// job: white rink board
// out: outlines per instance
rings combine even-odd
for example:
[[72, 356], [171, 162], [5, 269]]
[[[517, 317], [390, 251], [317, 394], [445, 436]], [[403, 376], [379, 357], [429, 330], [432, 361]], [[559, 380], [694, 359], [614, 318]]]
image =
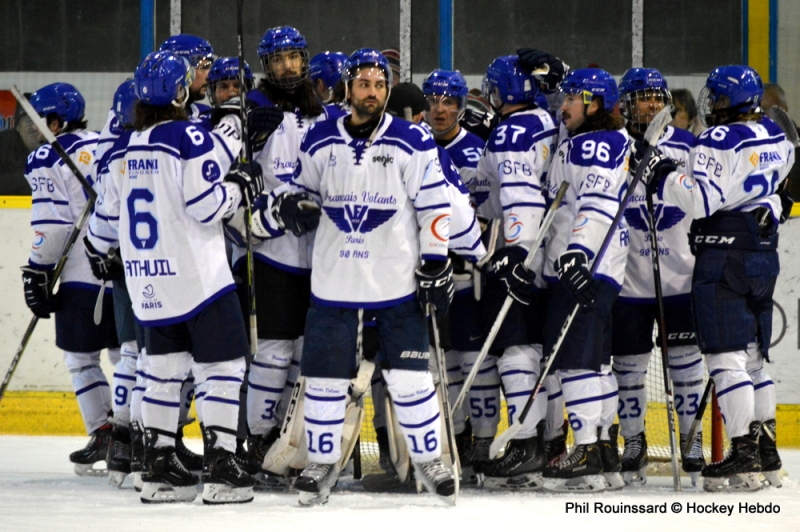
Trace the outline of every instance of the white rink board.
[[[773, 341], [780, 340], [771, 350], [774, 364], [769, 364], [766, 369], [776, 384], [778, 404], [800, 404], [800, 373], [795, 369], [800, 351], [800, 340], [798, 330], [798, 307], [800, 303], [800, 218], [790, 220], [781, 228], [780, 247], [781, 272], [775, 293], [775, 300], [785, 312], [785, 323], [779, 312], [775, 312]], [[26, 209], [0, 209], [0, 240], [2, 247], [0, 258], [0, 364], [0, 371], [5, 371], [9, 364], [31, 317], [23, 298], [19, 266], [26, 263], [31, 239], [29, 222], [30, 212]], [[60, 352], [54, 345], [54, 326], [51, 320], [41, 320], [23, 356], [9, 389], [35, 391], [71, 391], [71, 383]], [[106, 357], [102, 358], [107, 377], [112, 374]]]

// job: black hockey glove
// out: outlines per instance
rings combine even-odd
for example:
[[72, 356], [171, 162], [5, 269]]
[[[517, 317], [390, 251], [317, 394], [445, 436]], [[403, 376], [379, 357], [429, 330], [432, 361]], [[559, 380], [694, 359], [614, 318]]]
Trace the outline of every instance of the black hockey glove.
[[786, 222], [790, 217], [794, 202], [793, 198], [787, 186], [780, 186], [778, 194], [780, 198], [781, 202], [782, 211], [780, 217], [780, 223], [782, 224]]
[[235, 97], [228, 100], [219, 106], [214, 108], [211, 112], [210, 117], [211, 126], [215, 128], [224, 117], [230, 114], [234, 114], [241, 117], [240, 99], [239, 97]]
[[280, 109], [276, 107], [266, 107], [262, 106], [250, 108], [247, 112], [247, 124], [249, 140], [252, 153], [257, 153], [262, 150], [269, 137], [274, 131], [278, 129], [284, 118], [284, 112]]
[[424, 312], [426, 312], [428, 304], [432, 304], [435, 308], [435, 316], [437, 320], [441, 320], [447, 312], [454, 296], [454, 282], [452, 277], [453, 271], [451, 260], [445, 261], [428, 261], [414, 272], [418, 283], [417, 292], [417, 298]]
[[264, 185], [261, 166], [255, 161], [244, 163], [236, 162], [232, 165], [229, 172], [225, 177], [225, 181], [234, 183], [238, 185], [242, 193], [242, 205], [246, 202], [250, 205], [254, 205], [255, 199], [263, 189]]
[[104, 255], [95, 249], [86, 235], [83, 240], [85, 247], [85, 253], [88, 259], [93, 273], [96, 278], [103, 281], [115, 281], [124, 278], [124, 267], [114, 248], [109, 248], [108, 254]]
[[313, 200], [309, 194], [303, 192], [301, 193], [284, 193], [278, 196], [273, 204], [271, 212], [273, 217], [277, 220], [280, 227], [287, 231], [291, 231], [294, 235], [298, 237], [317, 228], [319, 224], [321, 213], [319, 205]]
[[467, 107], [460, 122], [461, 126], [468, 131], [478, 136], [486, 142], [493, 130], [499, 122], [499, 117], [495, 114], [477, 111]]
[[[545, 92], [552, 92], [557, 90], [561, 82], [569, 69], [568, 65], [558, 58], [549, 53], [538, 50], [526, 48], [517, 49], [521, 67], [531, 73], [535, 74], [533, 75], [540, 83], [540, 85]], [[546, 73], [538, 74], [534, 73], [536, 70], [546, 70]]]
[[594, 278], [587, 267], [587, 258], [585, 253], [581, 251], [566, 251], [559, 256], [554, 263], [554, 268], [559, 279], [569, 290], [578, 303], [585, 306], [593, 302], [596, 298], [600, 289], [600, 281]]
[[57, 295], [51, 293], [49, 285], [51, 272], [47, 271], [37, 270], [27, 265], [21, 267], [24, 293], [26, 303], [30, 310], [38, 317], [44, 319], [50, 319], [50, 314], [60, 309], [60, 302]]
[[509, 246], [497, 250], [492, 256], [485, 268], [485, 274], [489, 279], [498, 278], [505, 284], [508, 294], [515, 300], [524, 305], [529, 305], [534, 288], [535, 272], [525, 268], [524, 263], [528, 251], [519, 246]]
[[652, 195], [656, 194], [661, 183], [669, 174], [678, 168], [674, 161], [658, 152], [657, 152], [648, 160], [642, 179], [645, 183], [648, 194]]

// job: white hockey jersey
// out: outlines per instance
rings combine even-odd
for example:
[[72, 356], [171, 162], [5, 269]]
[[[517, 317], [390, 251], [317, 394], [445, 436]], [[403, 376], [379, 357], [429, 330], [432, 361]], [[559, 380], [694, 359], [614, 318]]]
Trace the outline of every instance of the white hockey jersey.
[[[53, 270], [56, 265], [72, 230], [88, 200], [88, 196], [80, 183], [49, 143], [41, 146], [30, 154], [27, 159], [25, 176], [32, 190], [32, 212], [31, 223], [34, 233], [29, 260], [30, 267], [43, 270]], [[58, 135], [58, 140], [70, 158], [91, 184], [98, 132], [80, 130]], [[87, 230], [85, 226], [78, 241], [69, 254], [60, 278], [60, 285], [96, 289], [101, 283], [94, 276], [86, 259], [81, 241]]]
[[[385, 114], [371, 145], [367, 139], [352, 138], [343, 126], [346, 117], [315, 123], [304, 139], [292, 184], [273, 191], [271, 197], [290, 189], [308, 191], [321, 203], [323, 212], [314, 240], [311, 280], [312, 297], [317, 303], [330, 306], [357, 308], [384, 308], [414, 299], [417, 285], [414, 272], [422, 260], [446, 260], [449, 238], [451, 211], [446, 183], [432, 136], [423, 127]], [[277, 227], [267, 208], [261, 212], [261, 223]]]
[[795, 150], [782, 131], [771, 119], [765, 117], [758, 121], [741, 122], [709, 128], [699, 136], [691, 154], [691, 168], [687, 173], [673, 172], [662, 182], [658, 192], [658, 197], [676, 205], [695, 218], [708, 217], [718, 211], [752, 211], [762, 207], [769, 209], [775, 224], [780, 223], [781, 203], [776, 191], [794, 164]]
[[480, 196], [474, 196], [475, 192], [479, 189], [477, 181], [477, 168], [484, 149], [485, 143], [481, 138], [461, 127], [460, 132], [448, 143], [444, 147], [458, 171], [464, 184], [470, 192], [471, 200], [475, 207], [485, 202], [488, 197], [488, 183], [480, 189]]
[[[664, 298], [689, 294], [691, 290], [691, 280], [695, 260], [690, 249], [688, 235], [693, 218], [676, 206], [653, 198], [658, 241], [660, 274]], [[629, 228], [629, 250], [623, 286], [619, 296], [620, 300], [635, 303], [655, 303], [655, 293], [651, 249], [650, 226], [646, 200], [646, 186], [640, 182], [631, 198], [625, 213], [625, 219]], [[657, 143], [658, 149], [677, 164], [680, 169], [688, 168], [690, 153], [696, 139], [690, 132], [669, 126]]]
[[[144, 326], [163, 326], [181, 322], [193, 317], [212, 302], [235, 288], [227, 261], [221, 219], [239, 203], [241, 198], [238, 186], [223, 182], [223, 174], [211, 135], [199, 126], [185, 121], [172, 121], [158, 124], [142, 132], [124, 132], [107, 155], [107, 174], [102, 177], [105, 186], [104, 207], [109, 227], [116, 233], [125, 268], [126, 281], [137, 320]], [[99, 251], [104, 252], [114, 243], [90, 233], [90, 240]]]
[[[553, 263], [565, 250], [580, 250], [585, 252], [591, 266], [613, 221], [628, 186], [630, 140], [626, 130], [613, 131], [603, 130], [584, 133], [562, 139], [550, 171], [548, 183], [549, 194], [554, 197], [562, 182], [567, 181], [570, 185], [550, 228], [547, 240], [543, 274], [546, 280], [552, 283], [558, 281]], [[610, 244], [594, 276], [611, 284], [619, 290], [624, 279], [629, 233], [624, 219], [614, 231]]]

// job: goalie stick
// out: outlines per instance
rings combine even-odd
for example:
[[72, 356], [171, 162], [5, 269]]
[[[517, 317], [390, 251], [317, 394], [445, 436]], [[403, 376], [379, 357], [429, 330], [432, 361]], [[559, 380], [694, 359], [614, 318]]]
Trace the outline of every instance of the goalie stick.
[[[628, 203], [636, 187], [642, 178], [648, 162], [655, 150], [655, 143], [660, 138], [671, 119], [670, 107], [667, 106], [655, 116], [647, 130], [644, 137], [646, 147], [644, 155], [614, 218], [591, 267], [590, 272], [595, 273], [623, 216]], [[544, 368], [541, 372], [525, 405], [515, 422], [494, 440], [490, 448], [490, 459], [498, 456], [500, 450], [520, 431], [525, 420], [559, 351], [562, 344], [581, 305], [577, 302], [567, 317], [562, 327]]]
[[[464, 382], [462, 389], [453, 405], [452, 412], [458, 412], [462, 405], [469, 390], [472, 386], [482, 364], [485, 359], [514, 300], [511, 295], [507, 295], [474, 364]], [[543, 241], [559, 207], [569, 187], [568, 183], [563, 182], [560, 187], [542, 222], [536, 237], [528, 252], [524, 264], [525, 270], [529, 269], [531, 264]]]
[[[15, 85], [10, 90], [29, 117], [37, 128], [56, 151], [63, 162], [67, 165], [86, 191], [88, 197], [87, 202], [77, 219], [63, 249], [52, 275], [49, 288], [51, 294], [62, 272], [68, 257], [72, 250], [90, 216], [97, 195], [85, 177], [69, 156], [32, 106]], [[9, 368], [0, 387], [0, 401], [3, 398], [6, 390], [40, 318], [34, 315], [31, 320], [13, 357]]]

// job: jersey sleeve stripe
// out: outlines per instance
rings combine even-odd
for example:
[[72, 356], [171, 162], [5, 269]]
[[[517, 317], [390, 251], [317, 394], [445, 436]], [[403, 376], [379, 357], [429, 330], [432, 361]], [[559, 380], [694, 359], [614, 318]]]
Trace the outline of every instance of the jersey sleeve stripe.
[[579, 211], [579, 212], [583, 212], [588, 211], [595, 212], [613, 221], [615, 217], [606, 212], [602, 210], [598, 209], [594, 207], [584, 206]]
[[50, 225], [48, 224], [57, 225], [71, 225], [74, 223], [71, 221], [60, 220], [48, 219], [43, 220], [31, 221], [31, 226], [42, 225]]
[[187, 207], [192, 205], [200, 201], [206, 197], [210, 194], [213, 193], [216, 188], [220, 186], [220, 183], [216, 183], [216, 184], [199, 195], [186, 202]]
[[449, 203], [439, 203], [441, 204], [436, 204], [428, 206], [420, 207], [416, 207], [416, 211], [421, 211], [437, 209], [443, 208], [447, 208], [451, 207]]
[[587, 256], [588, 260], [593, 260], [595, 256], [595, 252], [592, 250], [580, 244], [575, 243], [571, 243], [567, 246], [567, 250], [576, 250], [583, 251]]
[[530, 188], [534, 190], [541, 191], [541, 187], [533, 183], [522, 181], [524, 182], [504, 182], [501, 184], [501, 188], [518, 187], [525, 187]]
[[540, 208], [545, 209], [546, 207], [545, 203], [525, 202], [521, 202], [517, 203], [512, 203], [502, 207], [504, 211], [512, 209], [516, 207], [527, 207]]
[[56, 200], [48, 198], [38, 198], [33, 200], [32, 199], [32, 204], [43, 203], [51, 203], [57, 205], [69, 205], [69, 202], [65, 200]]

